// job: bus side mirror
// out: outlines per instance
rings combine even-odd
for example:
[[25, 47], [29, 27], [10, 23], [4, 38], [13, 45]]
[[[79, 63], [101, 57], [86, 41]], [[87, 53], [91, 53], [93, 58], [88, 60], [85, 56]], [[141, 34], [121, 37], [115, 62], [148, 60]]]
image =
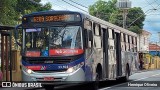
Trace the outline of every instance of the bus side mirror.
[[[17, 26], [16, 26], [14, 31], [14, 35], [15, 39], [17, 45], [22, 46], [22, 44], [18, 41], [19, 37], [20, 32], [19, 34], [18, 29], [20, 29], [21, 25], [21, 24]], [[21, 31], [22, 31], [22, 30], [21, 29]], [[21, 34], [22, 34], [22, 33], [21, 32]]]

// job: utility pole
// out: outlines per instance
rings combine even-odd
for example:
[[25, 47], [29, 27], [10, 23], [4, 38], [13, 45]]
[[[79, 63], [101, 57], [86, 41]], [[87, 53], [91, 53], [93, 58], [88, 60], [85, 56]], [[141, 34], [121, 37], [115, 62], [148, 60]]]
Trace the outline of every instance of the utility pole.
[[158, 56], [160, 54], [159, 50], [160, 38], [160, 32], [158, 32], [159, 40], [157, 46], [158, 44]]
[[126, 28], [126, 23], [128, 11], [129, 8], [131, 8], [131, 1], [127, 0], [118, 0], [117, 5], [118, 9], [119, 7], [123, 12], [123, 28]]
[[159, 42], [160, 44], [160, 32], [158, 32]]

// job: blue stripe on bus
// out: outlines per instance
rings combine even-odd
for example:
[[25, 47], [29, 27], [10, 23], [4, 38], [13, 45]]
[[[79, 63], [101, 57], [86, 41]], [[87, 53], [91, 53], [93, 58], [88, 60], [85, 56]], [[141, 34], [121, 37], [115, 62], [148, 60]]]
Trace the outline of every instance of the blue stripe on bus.
[[93, 75], [92, 71], [92, 67], [88, 65], [86, 65], [85, 69], [85, 73], [86, 81], [92, 81]]
[[93, 66], [92, 68], [93, 61], [92, 63], [93, 59], [93, 57], [92, 59], [91, 57], [87, 59], [85, 63], [85, 73], [86, 81], [92, 81], [93, 79]]
[[[46, 69], [44, 70], [62, 70], [67, 68], [68, 67], [72, 67], [82, 62], [86, 63], [84, 62], [85, 60], [83, 55], [82, 57], [78, 59], [73, 61], [73, 62], [66, 64], [30, 64], [26, 62], [23, 60], [22, 59], [22, 64], [25, 66], [46, 66]], [[82, 68], [84, 71], [84, 66]]]

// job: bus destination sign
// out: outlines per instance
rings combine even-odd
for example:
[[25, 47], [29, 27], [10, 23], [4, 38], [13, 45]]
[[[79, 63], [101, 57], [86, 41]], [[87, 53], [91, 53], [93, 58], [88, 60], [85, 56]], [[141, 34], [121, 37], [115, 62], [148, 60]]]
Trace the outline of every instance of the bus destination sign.
[[[36, 23], [45, 22], [54, 22], [67, 21], [80, 21], [80, 15], [74, 14], [70, 14], [68, 15], [54, 15], [40, 16], [41, 15], [37, 16], [31, 17], [29, 21], [32, 22]], [[27, 17], [23, 19], [24, 21], [27, 20]]]

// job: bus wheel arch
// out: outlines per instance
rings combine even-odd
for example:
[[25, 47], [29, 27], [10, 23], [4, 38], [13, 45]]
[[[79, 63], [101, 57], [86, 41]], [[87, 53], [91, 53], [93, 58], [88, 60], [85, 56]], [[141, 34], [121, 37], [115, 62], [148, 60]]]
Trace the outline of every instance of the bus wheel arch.
[[96, 68], [96, 72], [97, 76], [96, 74], [96, 80], [98, 81], [102, 79], [102, 65], [99, 63], [98, 63]]

